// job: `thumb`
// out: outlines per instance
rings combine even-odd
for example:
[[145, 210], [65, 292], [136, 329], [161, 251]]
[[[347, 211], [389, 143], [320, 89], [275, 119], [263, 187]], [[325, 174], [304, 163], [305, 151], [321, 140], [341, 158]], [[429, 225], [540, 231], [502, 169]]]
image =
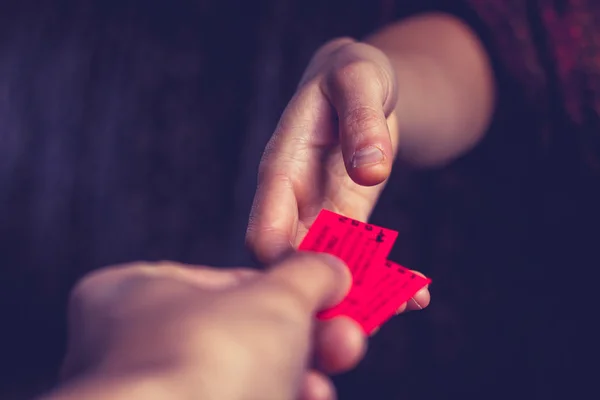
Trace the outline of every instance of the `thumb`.
[[383, 182], [390, 174], [394, 158], [394, 152], [386, 118], [395, 107], [395, 82], [393, 69], [384, 54], [377, 49], [368, 45], [360, 43], [344, 47], [337, 55], [338, 61], [324, 81], [324, 91], [336, 110], [339, 123], [339, 132], [343, 156], [348, 174], [356, 183], [366, 186], [372, 186]]
[[303, 312], [314, 313], [337, 304], [343, 299], [348, 292], [351, 284], [351, 276], [348, 268], [342, 260], [329, 254], [320, 254], [302, 251], [297, 253], [275, 266], [267, 273], [266, 280], [278, 288], [283, 290], [294, 299], [297, 304], [301, 306]]

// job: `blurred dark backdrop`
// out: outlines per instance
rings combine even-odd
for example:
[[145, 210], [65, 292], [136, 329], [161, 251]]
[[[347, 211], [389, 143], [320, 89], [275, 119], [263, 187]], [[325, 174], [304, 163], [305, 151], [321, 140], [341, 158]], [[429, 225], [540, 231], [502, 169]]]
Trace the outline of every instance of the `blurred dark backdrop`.
[[[418, 2], [355, 0], [218, 0], [14, 0], [0, 3], [0, 399], [21, 399], [52, 386], [64, 343], [64, 313], [67, 294], [76, 279], [94, 268], [127, 261], [168, 259], [225, 266], [252, 262], [242, 247], [245, 223], [254, 189], [256, 167], [263, 147], [312, 52], [326, 40], [340, 35], [361, 36], [389, 21], [422, 7]], [[434, 302], [429, 310], [394, 320], [372, 339], [369, 356], [357, 371], [337, 378], [342, 400], [362, 399], [499, 398], [511, 393], [520, 380], [541, 380], [533, 364], [519, 365], [509, 386], [498, 377], [514, 367], [512, 359], [527, 350], [539, 336], [520, 333], [542, 328], [534, 315], [505, 306], [507, 285], [514, 294], [523, 293], [539, 271], [530, 256], [542, 246], [526, 242], [536, 225], [536, 167], [530, 167], [537, 140], [521, 134], [533, 128], [524, 110], [500, 119], [495, 131], [475, 152], [441, 171], [417, 172], [399, 165], [372, 220], [401, 231], [392, 259], [433, 276]], [[524, 118], [520, 129], [506, 128], [519, 115]], [[518, 283], [506, 268], [519, 270]], [[536, 393], [543, 396], [543, 381]], [[517, 137], [521, 146], [510, 146]], [[513, 98], [518, 110], [520, 96]]]
[[184, 262], [226, 265], [250, 263], [243, 249], [243, 236], [248, 208], [254, 189], [256, 166], [260, 153], [313, 50], [326, 39], [340, 34], [365, 34], [380, 21], [380, 5], [366, 6], [365, 2], [202, 0], [102, 0], [26, 0], [0, 2], [0, 316], [0, 398], [21, 398], [51, 385], [64, 345], [64, 309], [68, 291], [76, 279], [94, 268], [125, 261], [172, 259]]

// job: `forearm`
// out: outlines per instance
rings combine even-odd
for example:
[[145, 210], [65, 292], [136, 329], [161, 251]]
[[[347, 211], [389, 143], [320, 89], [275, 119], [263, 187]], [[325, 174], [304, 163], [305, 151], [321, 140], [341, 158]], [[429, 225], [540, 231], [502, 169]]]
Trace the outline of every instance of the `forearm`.
[[399, 91], [396, 111], [399, 123], [399, 156], [413, 164], [426, 167], [442, 165], [464, 154], [477, 144], [487, 130], [494, 110], [495, 90], [493, 72], [485, 49], [471, 29], [454, 17], [441, 14], [426, 14], [388, 26], [367, 38], [366, 42], [382, 50], [391, 61], [396, 71]]

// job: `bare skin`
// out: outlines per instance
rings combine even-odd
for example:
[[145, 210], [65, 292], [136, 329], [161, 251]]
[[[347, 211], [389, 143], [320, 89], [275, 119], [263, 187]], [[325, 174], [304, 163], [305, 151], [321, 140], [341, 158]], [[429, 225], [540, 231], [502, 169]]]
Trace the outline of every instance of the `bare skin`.
[[170, 262], [154, 263], [137, 263], [100, 269], [81, 280], [72, 293], [69, 312], [69, 344], [63, 370], [64, 385], [43, 399], [48, 400], [95, 399], [193, 399], [246, 400], [250, 399], [279, 400], [333, 400], [336, 396], [334, 386], [327, 375], [352, 369], [366, 353], [366, 339], [359, 325], [350, 319], [340, 318], [318, 323], [314, 313], [338, 303], [348, 291], [351, 279], [343, 262], [335, 257], [321, 254], [300, 253], [288, 256], [265, 272], [242, 268], [224, 270], [201, 266], [188, 266]]
[[469, 151], [482, 138], [491, 119], [494, 107], [494, 80], [488, 57], [473, 31], [456, 18], [441, 14], [427, 14], [391, 25], [360, 42], [345, 38], [333, 40], [317, 51], [307, 68], [296, 93], [287, 106], [273, 135], [265, 150], [259, 169], [258, 185], [248, 225], [247, 243], [259, 260], [269, 263], [299, 244], [320, 210], [325, 208], [362, 220], [367, 220], [389, 176], [397, 154], [418, 166], [431, 167], [442, 165]]
[[[417, 165], [427, 167], [443, 165], [468, 151], [482, 138], [491, 118], [494, 105], [494, 82], [488, 58], [473, 32], [453, 17], [430, 14], [388, 26], [360, 43], [344, 38], [327, 43], [315, 54], [295, 95], [286, 109], [264, 155], [259, 172], [259, 183], [248, 227], [248, 245], [265, 264], [280, 260], [301, 241], [320, 209], [324, 207], [363, 220], [368, 218], [389, 175], [397, 154]], [[66, 369], [83, 369], [84, 374], [53, 394], [47, 399], [100, 398], [194, 398], [200, 393], [200, 398], [241, 399], [262, 380], [251, 376], [258, 369], [248, 368], [241, 383], [232, 386], [225, 377], [210, 379], [193, 374], [209, 370], [197, 367], [207, 362], [206, 353], [197, 349], [219, 348], [215, 345], [197, 347], [202, 341], [164, 341], [160, 334], [170, 317], [203, 318], [202, 323], [185, 326], [230, 326], [229, 322], [253, 313], [252, 323], [262, 319], [270, 332], [281, 332], [281, 340], [272, 341], [290, 349], [300, 349], [296, 356], [276, 362], [254, 352], [261, 348], [260, 335], [242, 335], [235, 339], [247, 344], [241, 355], [251, 366], [258, 359], [277, 367], [272, 371], [284, 374], [269, 388], [255, 387], [268, 399], [333, 399], [335, 395], [332, 385], [324, 373], [311, 369], [307, 361], [312, 353], [330, 373], [354, 367], [364, 352], [365, 341], [351, 321], [342, 319], [318, 327], [315, 337], [310, 335], [314, 311], [343, 296], [339, 288], [340, 275], [327, 267], [327, 261], [314, 259], [309, 269], [287, 259], [283, 268], [275, 268], [258, 278], [247, 272], [221, 275], [215, 271], [181, 279], [181, 267], [166, 266], [169, 272], [159, 279], [148, 279], [143, 264], [140, 291], [128, 289], [126, 298], [145, 312], [147, 319], [116, 318], [121, 325], [97, 325], [103, 311], [114, 309], [116, 303], [88, 299], [95, 286], [103, 286], [94, 277], [78, 301], [97, 307], [80, 313], [78, 326], [89, 328], [76, 333]], [[178, 303], [167, 297], [165, 302], [148, 304], [147, 290], [157, 291], [156, 282], [195, 289], [174, 291], [191, 296]], [[401, 309], [418, 309], [429, 304], [429, 293], [425, 289]], [[150, 336], [144, 349], [160, 349], [156, 359], [145, 359], [147, 352], [137, 352], [139, 337]], [[273, 320], [271, 304], [282, 302], [293, 306]], [[213, 304], [187, 315], [183, 304]], [[232, 290], [245, 300], [231, 305]], [[227, 284], [206, 283], [209, 275]], [[207, 358], [213, 362], [223, 355], [219, 353]], [[319, 344], [337, 342], [338, 348]], [[269, 355], [281, 354], [282, 349], [274, 349]], [[219, 302], [209, 301], [214, 296], [222, 296]], [[90, 338], [85, 332], [101, 332]], [[125, 300], [117, 296], [120, 308]], [[192, 362], [197, 354], [205, 356]], [[285, 369], [280, 362], [290, 362]], [[211, 307], [220, 307], [217, 314]], [[107, 337], [118, 338], [107, 342]]]
[[[259, 169], [258, 185], [247, 229], [247, 244], [258, 259], [268, 265], [299, 244], [321, 209], [325, 208], [364, 221], [368, 219], [386, 183], [397, 155], [419, 167], [433, 167], [445, 164], [467, 152], [481, 140], [492, 118], [495, 96], [494, 78], [487, 54], [473, 31], [455, 17], [442, 14], [427, 14], [390, 25], [360, 42], [343, 37], [325, 44], [314, 55], [265, 150]], [[429, 303], [428, 289], [424, 289], [402, 308], [410, 310], [421, 308]]]

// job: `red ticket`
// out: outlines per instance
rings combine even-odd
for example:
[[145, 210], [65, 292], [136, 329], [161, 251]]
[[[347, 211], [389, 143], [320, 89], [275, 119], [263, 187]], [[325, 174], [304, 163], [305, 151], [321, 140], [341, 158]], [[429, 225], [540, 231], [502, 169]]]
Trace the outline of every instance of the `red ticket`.
[[365, 277], [369, 267], [383, 262], [391, 250], [398, 233], [394, 231], [348, 218], [326, 210], [322, 210], [299, 247], [299, 250], [328, 253], [337, 256], [347, 264], [351, 271], [355, 285], [360, 286]]
[[319, 313], [318, 318], [324, 320], [343, 315], [351, 318], [360, 324], [366, 334], [371, 334], [389, 319], [394, 316], [397, 310], [420, 290], [432, 281], [428, 278], [424, 278], [397, 264], [387, 260], [383, 267], [379, 265], [369, 270], [370, 278], [361, 292], [356, 292], [354, 286], [342, 303], [328, 310]]
[[347, 296], [338, 305], [319, 313], [317, 317], [323, 320], [343, 315], [351, 318], [358, 322], [366, 333], [370, 334], [395, 314], [396, 310], [430, 282], [429, 278], [424, 278], [397, 264], [385, 260], [399, 234], [395, 231], [351, 219], [326, 210], [322, 210], [299, 247], [299, 250], [329, 253], [342, 259], [348, 266], [352, 274], [353, 284]]
[[366, 333], [370, 334], [388, 320], [395, 315], [400, 306], [407, 302], [419, 291], [431, 282], [431, 280], [416, 274], [408, 269], [390, 261], [386, 261], [383, 265], [376, 266], [373, 270], [373, 276], [377, 278], [370, 281], [370, 295], [364, 295], [361, 299], [361, 305], [359, 314], [357, 314], [355, 319], [360, 323]]
[[361, 292], [361, 288], [354, 285], [352, 285], [349, 292], [341, 303], [331, 308], [324, 310], [317, 314], [317, 318], [323, 320], [334, 318], [341, 315], [349, 317], [360, 323], [359, 319], [364, 307], [364, 296]]

